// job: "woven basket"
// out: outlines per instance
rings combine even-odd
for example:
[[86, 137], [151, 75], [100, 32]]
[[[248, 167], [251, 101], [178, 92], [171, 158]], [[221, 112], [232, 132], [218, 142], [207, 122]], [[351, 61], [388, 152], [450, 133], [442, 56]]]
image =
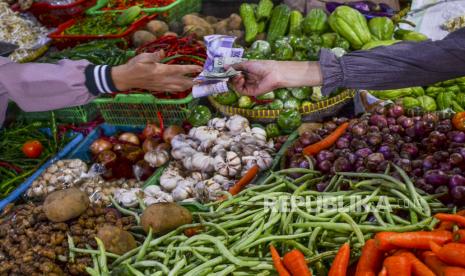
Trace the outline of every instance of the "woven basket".
[[[343, 106], [349, 102], [352, 101], [355, 95], [355, 90], [346, 90], [341, 93], [331, 98], [314, 103], [310, 105], [306, 105], [300, 108], [300, 112], [302, 116], [302, 121], [316, 121], [329, 116], [337, 115]], [[254, 122], [265, 123], [275, 122], [281, 110], [262, 110], [246, 109], [223, 105], [217, 102], [213, 96], [209, 96], [208, 99], [214, 108], [225, 116], [240, 115]]]

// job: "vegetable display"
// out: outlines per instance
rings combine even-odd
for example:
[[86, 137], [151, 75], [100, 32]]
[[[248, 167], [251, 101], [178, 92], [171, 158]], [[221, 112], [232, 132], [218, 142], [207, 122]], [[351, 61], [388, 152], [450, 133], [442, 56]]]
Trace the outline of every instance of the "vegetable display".
[[[89, 16], [77, 19], [76, 23], [71, 26], [64, 31], [64, 35], [114, 35], [119, 34], [123, 32], [127, 29], [127, 25], [135, 21], [139, 13], [135, 16], [123, 14], [121, 15], [117, 15], [110, 13], [106, 13], [101, 15]], [[117, 20], [122, 17], [124, 19]]]

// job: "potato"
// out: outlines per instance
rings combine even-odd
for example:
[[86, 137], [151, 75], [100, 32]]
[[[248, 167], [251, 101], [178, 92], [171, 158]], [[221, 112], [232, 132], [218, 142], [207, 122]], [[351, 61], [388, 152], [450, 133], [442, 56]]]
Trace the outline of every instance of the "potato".
[[185, 26], [192, 25], [206, 28], [211, 29], [213, 29], [210, 23], [207, 22], [207, 21], [200, 17], [190, 14], [186, 15], [182, 18], [182, 21]]
[[146, 29], [154, 35], [158, 37], [163, 35], [170, 30], [168, 26], [167, 23], [164, 22], [159, 20], [152, 20], [146, 25]]
[[188, 25], [184, 27], [184, 33], [187, 34], [194, 34], [199, 38], [203, 38], [203, 37], [208, 35], [212, 35], [214, 32], [213, 28], [210, 29], [199, 26], [193, 25]]
[[233, 13], [233, 15], [232, 13], [228, 19], [228, 26], [229, 30], [240, 30], [242, 25], [242, 18], [237, 14]]
[[216, 34], [220, 34], [225, 35], [227, 34], [229, 30], [228, 29], [229, 19], [224, 19], [213, 25], [214, 29]]
[[185, 208], [175, 203], [156, 203], [146, 208], [142, 214], [141, 219], [141, 224], [143, 227], [144, 231], [148, 232], [151, 226], [154, 235], [162, 235], [167, 233], [183, 225], [188, 224], [192, 222], [192, 216], [190, 212]]
[[143, 30], [139, 30], [134, 33], [132, 39], [134, 46], [138, 47], [156, 39], [156, 36], [155, 36], [150, 32]]
[[107, 251], [115, 254], [122, 255], [127, 252], [137, 247], [136, 241], [132, 234], [127, 231], [123, 230], [122, 228], [110, 225], [104, 225], [98, 229], [97, 238], [101, 239]]
[[176, 32], [174, 33], [181, 34], [183, 31], [184, 24], [183, 26], [182, 22], [174, 21], [173, 21], [169, 23], [169, 30], [172, 32]]
[[238, 37], [236, 38], [240, 40], [241, 38], [242, 40], [242, 38], [244, 34], [244, 32], [240, 30], [231, 30], [227, 32], [227, 35]]
[[165, 36], [170, 35], [178, 37], [178, 34], [174, 32], [167, 32], [166, 31]]
[[86, 193], [76, 188], [70, 188], [68, 189], [56, 191], [48, 195], [45, 200], [43, 205], [43, 209], [47, 218], [53, 222], [63, 222], [75, 218], [79, 216], [89, 207], [90, 203], [89, 199]]
[[213, 16], [206, 16], [204, 19], [210, 24], [214, 24], [218, 22], [219, 21], [218, 18], [217, 18]]

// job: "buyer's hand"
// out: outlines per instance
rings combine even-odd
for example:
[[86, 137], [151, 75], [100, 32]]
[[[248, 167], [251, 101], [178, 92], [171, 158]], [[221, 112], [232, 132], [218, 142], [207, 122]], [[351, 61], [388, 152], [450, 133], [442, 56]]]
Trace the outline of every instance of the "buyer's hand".
[[130, 60], [128, 63], [118, 66], [112, 68], [112, 78], [118, 91], [125, 91], [136, 88], [149, 90], [152, 91], [164, 91], [171, 92], [184, 91], [192, 87], [194, 83], [192, 78], [185, 75], [190, 74], [197, 74], [202, 71], [202, 67], [195, 65], [169, 65], [158, 63], [164, 57], [164, 53], [162, 52], [150, 53], [142, 53]]
[[242, 74], [235, 77], [231, 81], [236, 91], [244, 95], [257, 96], [278, 88], [288, 87], [316, 86], [321, 85], [322, 81], [321, 72], [318, 63], [314, 62], [270, 61], [248, 61], [231, 66], [235, 69], [242, 72]]

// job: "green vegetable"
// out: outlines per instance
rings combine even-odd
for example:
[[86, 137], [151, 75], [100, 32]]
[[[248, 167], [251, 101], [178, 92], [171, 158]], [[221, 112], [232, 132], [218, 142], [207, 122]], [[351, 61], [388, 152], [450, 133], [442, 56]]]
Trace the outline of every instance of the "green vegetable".
[[464, 108], [465, 108], [465, 93], [461, 92], [463, 93], [460, 93], [456, 95], [456, 99], [455, 99], [458, 104]]
[[258, 53], [266, 57], [270, 55], [272, 50], [271, 51], [271, 46], [267, 41], [261, 40], [257, 40], [251, 45], [250, 49], [254, 51], [256, 53]]
[[392, 40], [394, 32], [395, 27], [393, 22], [390, 18], [386, 17], [375, 17], [370, 20], [369, 20], [368, 24], [371, 34], [374, 36], [379, 40]]
[[273, 8], [274, 5], [272, 1], [270, 0], [260, 0], [260, 2], [258, 4], [256, 12], [257, 20], [267, 20], [270, 18]]
[[437, 110], [437, 106], [435, 101], [432, 97], [425, 95], [426, 96], [421, 96], [416, 99], [420, 102], [420, 106], [424, 111], [429, 112], [435, 111]]
[[193, 126], [195, 127], [203, 125], [206, 125], [211, 118], [212, 116], [211, 112], [208, 107], [202, 105], [198, 105], [193, 108], [188, 118], [188, 122]]
[[376, 97], [380, 99], [387, 100], [395, 100], [402, 97], [411, 96], [412, 94], [412, 89], [410, 88], [401, 88], [403, 89], [384, 90], [374, 91], [370, 91], [371, 94]]
[[288, 27], [290, 15], [290, 10], [288, 6], [283, 4], [280, 4], [273, 9], [272, 14], [270, 21], [268, 30], [267, 39], [268, 41], [273, 42], [280, 37], [285, 35]]
[[313, 34], [321, 34], [325, 32], [329, 29], [328, 21], [328, 17], [325, 11], [321, 9], [312, 9], [303, 20], [302, 23], [302, 29], [304, 33], [308, 35]]
[[92, 16], [84, 17], [77, 20], [75, 24], [65, 30], [64, 33], [67, 35], [114, 35], [119, 34], [125, 31], [128, 27], [117, 24], [117, 22], [126, 23], [121, 20], [128, 20], [129, 17], [126, 16], [119, 20], [115, 19], [117, 15], [108, 13]]
[[303, 101], [301, 105], [302, 107], [307, 106], [309, 106], [313, 104], [311, 101]]
[[297, 10], [293, 10], [290, 14], [289, 29], [289, 34], [291, 35], [295, 35], [299, 36], [302, 34], [301, 25], [303, 18], [302, 14], [298, 11]]
[[245, 3], [244, 3], [240, 6], [240, 10], [239, 10], [245, 30], [245, 41], [248, 43], [252, 43], [255, 39], [258, 33], [258, 25], [255, 16], [254, 8], [249, 4]]
[[452, 108], [454, 111], [455, 112], [461, 112], [465, 111], [465, 110], [457, 101], [453, 100], [452, 103]]
[[452, 85], [447, 87], [444, 89], [448, 92], [450, 92], [454, 94], [459, 93], [460, 93], [461, 90], [459, 86], [457, 85]]
[[416, 107], [420, 107], [420, 103], [416, 98], [412, 97], [404, 97], [402, 100], [402, 105], [407, 109], [412, 109]]
[[439, 110], [444, 110], [450, 108], [452, 104], [452, 100], [455, 98], [455, 94], [450, 92], [441, 92], [437, 95], [436, 100], [437, 106]]
[[238, 107], [241, 108], [249, 109], [252, 108], [253, 104], [254, 104], [252, 100], [249, 96], [241, 96], [238, 101]]
[[276, 137], [281, 135], [279, 127], [276, 123], [271, 123], [267, 125], [265, 129], [267, 137], [267, 138], [271, 138]]
[[451, 79], [453, 80], [449, 80], [441, 82], [441, 86], [449, 86], [456, 85], [457, 81], [456, 79]]
[[340, 35], [349, 41], [351, 46], [355, 49], [359, 49], [365, 44], [371, 41], [371, 34], [369, 30], [367, 22], [365, 18], [361, 13], [354, 9], [347, 6], [340, 6], [329, 16], [329, 23], [332, 29]]
[[280, 41], [277, 41], [274, 46], [275, 50], [274, 52], [276, 60], [292, 60], [294, 54], [292, 46], [288, 43]]
[[275, 99], [275, 95], [273, 91], [257, 96], [256, 98], [259, 100], [271, 100]]
[[273, 102], [269, 103], [268, 106], [269, 109], [280, 110], [278, 109], [283, 109], [283, 105], [284, 107], [283, 101], [279, 100], [280, 99], [277, 99], [273, 100]]
[[428, 40], [428, 37], [425, 35], [418, 32], [407, 30], [400, 29], [395, 31], [394, 36], [397, 40], [398, 39], [406, 41], [421, 41]]
[[309, 99], [312, 94], [312, 88], [310, 87], [301, 87], [299, 88], [292, 88], [290, 89], [292, 96], [300, 100]]
[[215, 96], [215, 100], [219, 103], [223, 105], [230, 105], [236, 102], [238, 98], [236, 93], [231, 91], [228, 92], [222, 93], [221, 93]]
[[301, 125], [301, 116], [298, 110], [292, 109], [288, 109], [280, 112], [279, 117], [278, 115], [277, 123], [282, 132], [288, 134], [295, 130], [296, 129]]
[[284, 104], [284, 108], [287, 109], [299, 109], [300, 105], [300, 101], [297, 99], [292, 97], [285, 101]]
[[411, 89], [411, 95], [415, 97], [421, 96], [425, 95], [425, 91], [424, 91], [423, 87], [419, 86], [420, 87], [413, 87], [409, 88]]
[[322, 87], [321, 86], [317, 86], [312, 88], [313, 92], [311, 96], [311, 100], [316, 102], [320, 101], [324, 98], [321, 90]]
[[383, 46], [389, 46], [396, 43], [400, 42], [400, 40], [379, 40], [377, 41], [371, 41], [362, 46], [362, 50], [367, 50], [378, 47]]
[[259, 21], [257, 24], [257, 30], [258, 34], [265, 32], [266, 28], [266, 23], [268, 22], [264, 21]]
[[427, 95], [431, 97], [436, 97], [439, 93], [444, 92], [445, 92], [445, 89], [442, 87], [435, 87], [431, 86], [427, 88], [425, 92], [426, 94]]
[[308, 59], [312, 61], [318, 61], [319, 59], [319, 55], [321, 48], [321, 46], [317, 45], [313, 45], [313, 46], [309, 48], [308, 53]]
[[116, 19], [116, 24], [120, 26], [126, 26], [130, 24], [138, 17], [142, 10], [141, 7], [137, 6], [133, 6], [127, 9], [119, 15]]
[[322, 43], [322, 47], [330, 49], [334, 47], [338, 36], [336, 33], [326, 33], [321, 35]]
[[280, 88], [274, 91], [276, 98], [280, 99], [280, 100], [284, 101], [288, 100], [291, 96], [291, 94], [289, 90], [285, 88]]
[[345, 38], [338, 36], [336, 39], [334, 46], [336, 48], [341, 48], [347, 51], [350, 49], [350, 43]]
[[304, 51], [295, 51], [292, 60], [297, 61], [305, 61], [309, 60], [309, 58], [308, 54]]
[[322, 39], [320, 35], [316, 34], [313, 34], [308, 37], [312, 45], [321, 45], [322, 43]]

